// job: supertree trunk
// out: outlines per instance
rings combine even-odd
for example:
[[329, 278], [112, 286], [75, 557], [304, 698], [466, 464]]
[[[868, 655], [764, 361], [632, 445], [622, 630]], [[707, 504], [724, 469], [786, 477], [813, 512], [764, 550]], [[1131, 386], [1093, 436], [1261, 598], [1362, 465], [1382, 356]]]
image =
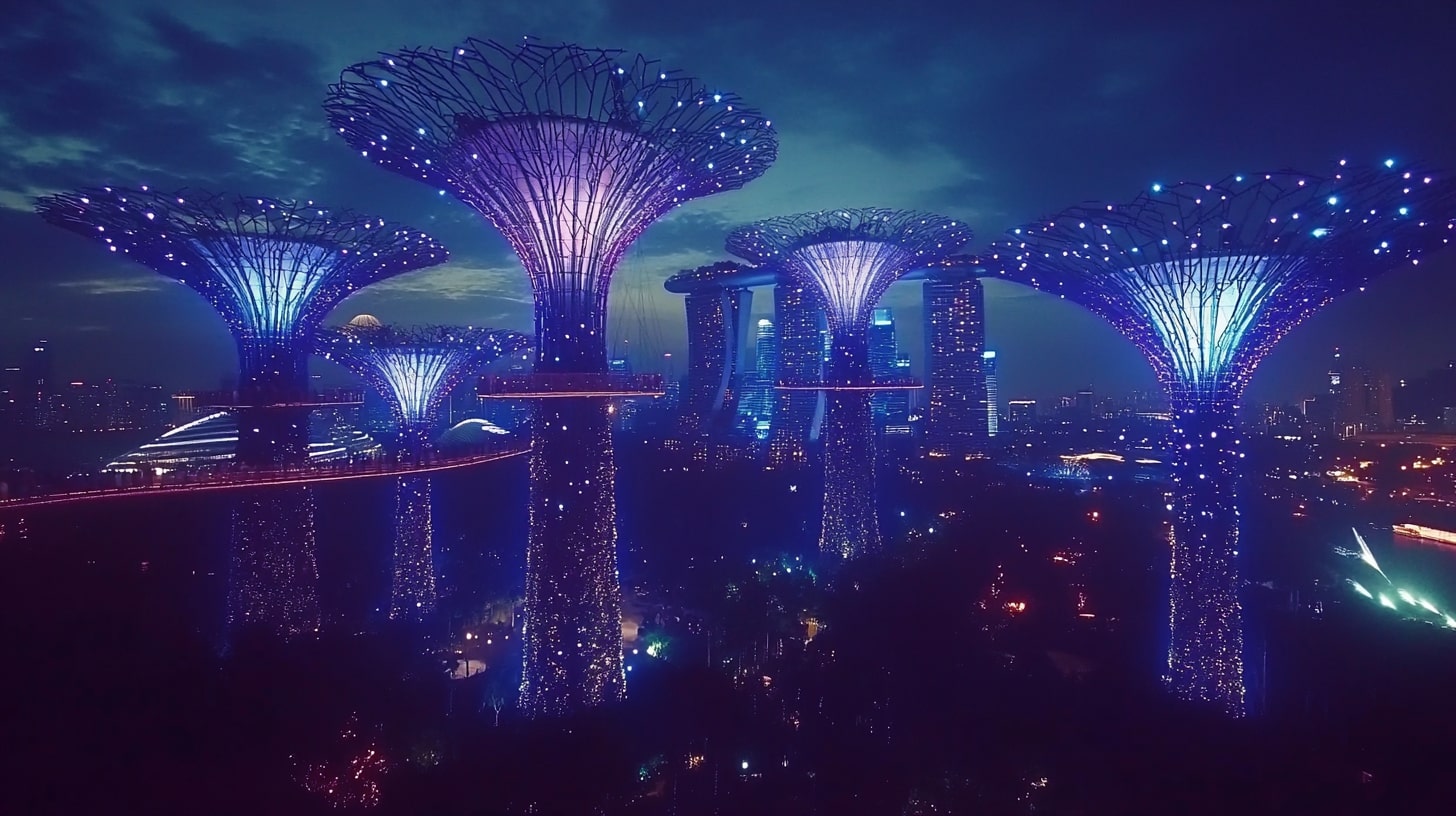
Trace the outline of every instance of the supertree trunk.
[[430, 615], [436, 607], [437, 598], [433, 546], [432, 501], [432, 483], [428, 475], [400, 476], [396, 485], [395, 533], [390, 618], [398, 620], [420, 620]]
[[1175, 430], [1173, 520], [1169, 533], [1171, 546], [1169, 599], [1170, 639], [1166, 681], [1170, 692], [1178, 698], [1215, 707], [1238, 718], [1246, 713], [1243, 662], [1243, 618], [1239, 595], [1238, 544], [1240, 531], [1239, 492], [1239, 449], [1233, 405], [1217, 400], [1177, 400]]
[[621, 699], [626, 689], [621, 648], [621, 596], [616, 553], [615, 471], [607, 401], [568, 398], [539, 400], [535, 409], [530, 471], [530, 524], [527, 557], [524, 658], [521, 706], [529, 716], [557, 716]]
[[229, 628], [234, 631], [256, 629], [290, 637], [318, 632], [321, 624], [314, 525], [315, 506], [311, 488], [304, 486], [279, 486], [247, 491], [235, 504], [232, 517], [231, 554], [228, 613]]

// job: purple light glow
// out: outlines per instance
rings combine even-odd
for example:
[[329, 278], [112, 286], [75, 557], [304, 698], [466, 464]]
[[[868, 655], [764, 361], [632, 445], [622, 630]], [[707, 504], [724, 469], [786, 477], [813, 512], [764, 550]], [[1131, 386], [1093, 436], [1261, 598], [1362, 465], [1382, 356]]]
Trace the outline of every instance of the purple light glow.
[[383, 167], [449, 192], [491, 221], [514, 248], [530, 276], [537, 307], [537, 371], [603, 370], [606, 297], [612, 273], [626, 250], [649, 224], [684, 201], [736, 188], [762, 174], [776, 156], [776, 137], [769, 122], [730, 94], [712, 93], [694, 80], [663, 70], [654, 62], [619, 51], [527, 42], [513, 45], [471, 39], [457, 49], [412, 49], [346, 68], [325, 105], [331, 123], [350, 145]]
[[880, 539], [875, 491], [875, 451], [869, 396], [875, 385], [869, 369], [867, 328], [874, 306], [896, 279], [916, 268], [942, 262], [971, 239], [971, 230], [958, 222], [930, 214], [879, 209], [856, 209], [812, 212], [766, 220], [736, 230], [728, 237], [727, 250], [758, 265], [783, 267], [802, 285], [817, 291], [818, 298], [803, 298], [801, 303], [823, 303], [834, 340], [824, 381], [813, 383], [780, 382], [780, 387], [821, 386], [830, 390], [824, 424], [825, 488], [820, 538], [821, 556], [848, 560], [880, 549]]
[[529, 346], [529, 338], [517, 332], [459, 327], [430, 326], [407, 329], [350, 325], [344, 329], [324, 332], [319, 336], [318, 354], [355, 372], [388, 401], [408, 446], [423, 446], [439, 417], [439, 409], [448, 394], [467, 377], [503, 356], [521, 351]]

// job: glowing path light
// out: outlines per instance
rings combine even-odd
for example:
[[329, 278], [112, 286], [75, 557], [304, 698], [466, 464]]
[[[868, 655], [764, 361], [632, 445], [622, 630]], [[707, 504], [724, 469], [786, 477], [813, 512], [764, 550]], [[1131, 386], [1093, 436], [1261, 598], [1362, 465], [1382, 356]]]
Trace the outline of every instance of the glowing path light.
[[[164, 194], [149, 190], [103, 187], [40, 198], [35, 208], [45, 220], [103, 243], [110, 249], [196, 290], [223, 316], [236, 340], [240, 360], [239, 403], [253, 407], [301, 402], [307, 391], [307, 360], [314, 332], [325, 315], [355, 290], [388, 277], [445, 262], [449, 254], [427, 234], [352, 212], [328, 210], [310, 202], [184, 192]], [[306, 411], [286, 409], [266, 410], [243, 410], [239, 461], [250, 466], [267, 466], [301, 458], [306, 440]]]
[[[515, 45], [470, 39], [454, 49], [410, 49], [346, 68], [324, 104], [330, 123], [351, 147], [388, 170], [420, 180], [468, 205], [492, 223], [513, 247], [530, 277], [535, 305], [535, 375], [498, 382], [524, 398], [560, 391], [549, 377], [571, 374], [601, 375], [592, 393], [627, 393], [633, 385], [626, 377], [614, 383], [606, 368], [605, 324], [610, 280], [625, 251], [652, 222], [683, 202], [740, 187], [763, 173], [776, 157], [777, 140], [770, 122], [731, 93], [716, 91], [638, 55], [526, 40]], [[557, 715], [619, 699], [625, 688], [620, 632], [621, 593], [616, 564], [615, 479], [607, 404], [600, 399], [559, 397], [536, 402], [533, 426], [522, 707], [528, 715]]]
[[369, 327], [350, 325], [341, 329], [321, 331], [316, 349], [319, 355], [346, 367], [370, 384], [389, 404], [407, 449], [417, 453], [425, 446], [438, 421], [443, 401], [462, 381], [501, 357], [523, 351], [529, 346], [529, 338], [517, 332], [466, 327], [432, 326], [401, 328], [385, 326]]
[[826, 389], [829, 397], [824, 429], [825, 459], [825, 488], [820, 543], [823, 555], [847, 559], [880, 549], [874, 476], [875, 456], [869, 397], [871, 391], [892, 385], [874, 382], [869, 369], [867, 332], [872, 309], [894, 281], [912, 270], [947, 258], [971, 239], [971, 231], [961, 223], [931, 214], [880, 209], [847, 209], [806, 213], [766, 220], [735, 230], [727, 241], [727, 250], [756, 264], [778, 266], [815, 291], [825, 310], [832, 337], [832, 350], [825, 381], [808, 383], [780, 382], [780, 388]]
[[[1169, 689], [1177, 696], [1209, 703], [1235, 715], [1243, 712], [1242, 661], [1234, 656], [1241, 616], [1237, 603], [1235, 476], [1240, 453], [1234, 412], [1255, 368], [1286, 333], [1333, 298], [1402, 263], [1417, 263], [1423, 254], [1450, 242], [1456, 184], [1391, 162], [1356, 170], [1343, 163], [1323, 175], [1282, 172], [1230, 176], [1216, 183], [1158, 184], [1127, 203], [1077, 207], [1017, 229], [992, 246], [981, 262], [994, 273], [1077, 302], [1107, 320], [1139, 347], [1161, 380], [1174, 407], [1176, 451], [1173, 461], [1178, 507], [1172, 565]], [[1227, 486], [1223, 498], [1208, 492], [1209, 485]]]

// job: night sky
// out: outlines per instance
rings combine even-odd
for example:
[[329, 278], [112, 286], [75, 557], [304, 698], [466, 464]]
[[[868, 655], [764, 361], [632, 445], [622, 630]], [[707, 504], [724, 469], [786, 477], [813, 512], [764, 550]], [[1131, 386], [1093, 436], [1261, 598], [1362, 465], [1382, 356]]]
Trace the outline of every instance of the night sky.
[[[723, 239], [732, 226], [763, 217], [836, 206], [911, 207], [965, 219], [978, 232], [973, 250], [1007, 229], [1086, 200], [1124, 201], [1154, 181], [1216, 180], [1229, 173], [1393, 158], [1456, 167], [1456, 2], [1363, 3], [1356, 13], [1329, 2], [895, 3], [740, 0], [730, 4], [576, 0], [349, 0], [168, 3], [132, 1], [10, 0], [0, 33], [0, 242], [0, 362], [10, 362], [35, 338], [50, 339], [61, 376], [129, 378], [177, 387], [211, 387], [235, 368], [233, 347], [219, 317], [193, 292], [43, 222], [30, 211], [33, 196], [87, 184], [154, 185], [303, 198], [403, 221], [432, 233], [454, 251], [452, 263], [375, 285], [341, 305], [332, 323], [366, 311], [388, 322], [451, 322], [530, 330], [529, 292], [524, 274], [504, 241], [466, 206], [364, 161], [325, 127], [320, 102], [342, 67], [403, 46], [450, 46], [467, 36], [511, 40], [522, 36], [639, 51], [740, 96], [772, 118], [781, 138], [778, 163], [742, 190], [692, 202], [650, 228], [616, 273], [610, 334], [617, 349], [629, 338], [639, 367], [669, 350], [681, 361], [685, 347], [682, 301], [660, 287], [669, 273], [724, 258]], [[1334, 346], [1403, 377], [1456, 357], [1456, 259], [1449, 253], [1346, 297], [1290, 335], [1254, 378], [1251, 399], [1290, 399], [1318, 388]], [[1152, 374], [1131, 345], [1081, 309], [1008, 283], [988, 285], [988, 336], [1001, 357], [1002, 398], [1047, 398], [1088, 385], [1112, 393], [1153, 386]], [[903, 328], [901, 344], [921, 365], [919, 286], [905, 283], [887, 297]], [[771, 310], [769, 292], [761, 289], [757, 310]]]

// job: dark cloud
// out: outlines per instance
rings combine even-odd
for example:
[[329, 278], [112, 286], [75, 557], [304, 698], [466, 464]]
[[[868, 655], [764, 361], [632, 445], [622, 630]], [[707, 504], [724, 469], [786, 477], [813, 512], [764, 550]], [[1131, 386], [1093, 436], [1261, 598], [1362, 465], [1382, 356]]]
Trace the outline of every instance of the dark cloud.
[[[682, 348], [682, 303], [660, 287], [670, 273], [724, 257], [723, 238], [735, 225], [771, 215], [835, 206], [900, 206], [935, 210], [969, 221], [983, 242], [1009, 227], [1085, 200], [1124, 200], [1148, 183], [1389, 154], [1456, 166], [1455, 52], [1446, 41], [1456, 24], [1452, 5], [1403, 0], [1347, 8], [1300, 0], [1184, 5], [1138, 0], [1113, 4], [974, 0], [901, 6], [869, 2], [743, 0], [725, 8], [641, 0], [507, 0], [463, 5], [453, 0], [258, 0], [180, 4], [143, 0], [15, 0], [6, 6], [0, 53], [12, 77], [0, 89], [0, 310], [0, 355], [43, 334], [87, 377], [118, 371], [209, 384], [233, 364], [227, 333], [200, 298], [28, 215], [31, 196], [92, 183], [176, 185], [306, 198], [399, 220], [429, 231], [453, 249], [452, 264], [386, 282], [350, 298], [338, 315], [368, 310], [390, 320], [468, 322], [530, 327], [527, 282], [504, 241], [465, 206], [365, 163], [325, 128], [318, 104], [343, 65], [401, 46], [450, 44], [471, 35], [509, 39], [524, 34], [639, 50], [736, 92], [774, 119], [781, 136], [780, 162], [743, 190], [690, 203], [647, 230], [617, 272], [609, 334], [653, 356]], [[1358, 347], [1370, 362], [1410, 374], [1456, 344], [1456, 329], [1432, 310], [1456, 297], [1449, 258], [1397, 275], [1337, 304], [1286, 339], [1253, 384], [1257, 395], [1282, 398], [1316, 386], [1330, 346]], [[1147, 386], [1147, 366], [1111, 330], [1075, 307], [1006, 285], [988, 287], [989, 334], [1002, 359], [1003, 396], [1046, 396], [1089, 384], [1110, 390]], [[906, 283], [889, 294], [911, 355], [919, 357], [918, 288]]]

